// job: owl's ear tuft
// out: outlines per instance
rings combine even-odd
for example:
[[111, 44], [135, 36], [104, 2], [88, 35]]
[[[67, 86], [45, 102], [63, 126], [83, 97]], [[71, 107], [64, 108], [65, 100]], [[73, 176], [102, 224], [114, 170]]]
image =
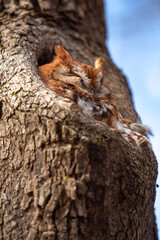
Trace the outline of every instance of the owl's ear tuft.
[[70, 55], [62, 46], [58, 45], [56, 46], [55, 47], [55, 52], [58, 57], [64, 60], [66, 59], [70, 60], [68, 59], [71, 59], [71, 56]]
[[102, 58], [100, 56], [95, 62], [95, 67], [99, 72], [101, 76], [101, 85], [103, 83], [104, 75], [104, 71]]
[[98, 70], [103, 72], [103, 62], [101, 57], [99, 57], [95, 62], [95, 68]]

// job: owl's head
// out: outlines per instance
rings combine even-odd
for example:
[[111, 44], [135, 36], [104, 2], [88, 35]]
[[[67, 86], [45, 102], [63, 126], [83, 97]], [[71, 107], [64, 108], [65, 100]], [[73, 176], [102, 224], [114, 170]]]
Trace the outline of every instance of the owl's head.
[[57, 45], [55, 49], [56, 56], [53, 62], [54, 64], [55, 71], [60, 74], [64, 76], [66, 75], [67, 77], [71, 76], [73, 80], [75, 75], [75, 79], [79, 78], [79, 82], [80, 81], [82, 86], [85, 88], [95, 91], [99, 91], [100, 90], [103, 79], [104, 74], [103, 73], [103, 64], [102, 59], [100, 56], [95, 62], [95, 67], [73, 60], [69, 53], [61, 46]]

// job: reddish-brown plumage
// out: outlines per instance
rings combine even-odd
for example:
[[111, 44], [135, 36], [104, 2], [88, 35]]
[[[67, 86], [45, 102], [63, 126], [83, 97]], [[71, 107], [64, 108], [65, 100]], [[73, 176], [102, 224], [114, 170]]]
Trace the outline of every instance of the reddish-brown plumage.
[[[127, 140], [135, 146], [140, 144], [145, 141], [150, 145], [149, 141], [145, 134], [150, 132], [148, 128], [138, 123], [134, 124], [129, 121], [124, 119], [119, 112], [118, 108], [111, 95], [107, 88], [102, 85], [104, 75], [102, 58], [100, 56], [95, 62], [95, 67], [73, 60], [67, 51], [59, 45], [55, 47], [56, 56], [57, 55], [51, 63], [38, 67], [38, 72], [44, 82], [55, 92], [59, 94], [63, 97], [67, 98], [73, 101], [80, 106], [83, 111], [97, 120], [105, 122], [108, 126], [114, 130], [118, 130], [126, 140]], [[144, 135], [142, 134], [143, 131]]]

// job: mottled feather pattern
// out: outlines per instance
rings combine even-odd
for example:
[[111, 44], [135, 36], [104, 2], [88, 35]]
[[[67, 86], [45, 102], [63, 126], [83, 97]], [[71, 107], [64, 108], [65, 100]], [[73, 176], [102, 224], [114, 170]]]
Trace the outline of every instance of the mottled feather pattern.
[[139, 123], [133, 123], [128, 120], [124, 119], [121, 115], [116, 104], [111, 96], [110, 92], [107, 88], [102, 85], [103, 81], [104, 75], [102, 58], [100, 56], [95, 62], [95, 67], [73, 60], [70, 55], [65, 49], [58, 45], [55, 48], [56, 56], [51, 63], [43, 65], [38, 67], [39, 74], [44, 82], [54, 91], [64, 97], [69, 99], [73, 101], [80, 106], [82, 110], [85, 114], [90, 116], [97, 120], [105, 123], [113, 130], [119, 131], [124, 138], [135, 146], [139, 146], [142, 142], [147, 142], [150, 147], [151, 145], [147, 136], [148, 134], [152, 134], [149, 128]]

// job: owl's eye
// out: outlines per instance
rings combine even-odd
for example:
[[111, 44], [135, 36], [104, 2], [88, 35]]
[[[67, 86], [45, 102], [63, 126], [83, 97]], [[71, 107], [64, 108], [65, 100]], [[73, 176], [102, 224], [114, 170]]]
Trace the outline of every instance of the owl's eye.
[[67, 73], [64, 75], [68, 76], [73, 77], [81, 77], [79, 75], [72, 73]]

